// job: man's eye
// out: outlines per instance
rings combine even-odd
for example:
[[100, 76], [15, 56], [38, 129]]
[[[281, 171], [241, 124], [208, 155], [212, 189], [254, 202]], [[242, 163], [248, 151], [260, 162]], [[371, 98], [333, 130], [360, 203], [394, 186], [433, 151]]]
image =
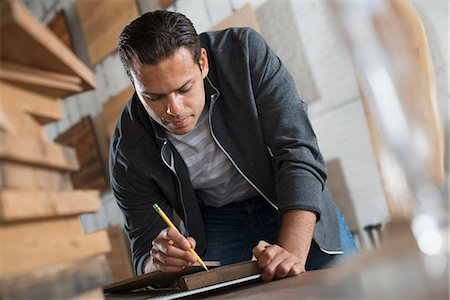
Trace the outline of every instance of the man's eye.
[[147, 100], [152, 101], [156, 101], [160, 99], [162, 97], [158, 96], [152, 96], [144, 95], [144, 98]]
[[191, 87], [186, 87], [188, 88], [183, 88], [179, 90], [177, 90], [181, 93], [186, 93], [190, 91]]

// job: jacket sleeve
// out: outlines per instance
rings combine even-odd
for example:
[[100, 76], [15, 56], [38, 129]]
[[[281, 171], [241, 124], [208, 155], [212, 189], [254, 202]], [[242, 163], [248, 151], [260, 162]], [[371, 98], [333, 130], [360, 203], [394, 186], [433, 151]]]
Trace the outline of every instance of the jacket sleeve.
[[124, 152], [125, 147], [121, 147], [120, 140], [117, 136], [113, 136], [110, 149], [109, 160], [110, 174], [112, 191], [123, 214], [124, 218], [124, 227], [130, 242], [133, 265], [137, 275], [141, 275], [142, 271], [143, 263], [149, 255], [152, 241], [166, 225], [161, 219], [152, 207], [155, 202], [172, 218], [172, 210], [157, 185], [143, 174], [142, 168], [138, 168], [139, 162], [133, 160], [133, 155]]
[[240, 39], [246, 44], [244, 48], [248, 56], [251, 78], [251, 82], [262, 129], [266, 143], [271, 153], [275, 173], [277, 200], [281, 212], [292, 209], [303, 209], [317, 212], [320, 219], [322, 200], [322, 192], [324, 188], [326, 179], [326, 166], [317, 144], [316, 137], [307, 114], [306, 104], [301, 100], [297, 92], [295, 84], [291, 76], [281, 61], [273, 52], [260, 35], [254, 31], [248, 28]]

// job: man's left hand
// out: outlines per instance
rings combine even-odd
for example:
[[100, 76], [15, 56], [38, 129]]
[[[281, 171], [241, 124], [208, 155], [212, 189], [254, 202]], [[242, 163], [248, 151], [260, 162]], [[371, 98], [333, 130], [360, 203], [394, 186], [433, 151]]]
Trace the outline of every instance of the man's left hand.
[[280, 246], [275, 244], [276, 245], [258, 245], [253, 249], [253, 253], [257, 261], [259, 267], [263, 270], [262, 275], [262, 280], [266, 282], [274, 279], [278, 279], [291, 276], [295, 276], [305, 272], [305, 260], [289, 252]]

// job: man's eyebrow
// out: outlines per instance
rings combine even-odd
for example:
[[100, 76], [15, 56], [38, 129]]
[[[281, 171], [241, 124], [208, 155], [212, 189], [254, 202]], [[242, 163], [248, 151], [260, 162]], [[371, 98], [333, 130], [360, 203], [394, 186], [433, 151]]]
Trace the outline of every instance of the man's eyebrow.
[[[152, 97], [157, 97], [165, 95], [165, 94], [158, 93], [154, 93], [147, 91], [142, 91], [141, 94]], [[194, 80], [194, 78], [190, 78], [182, 85], [176, 89], [174, 90], [176, 91], [182, 89], [189, 84]]]

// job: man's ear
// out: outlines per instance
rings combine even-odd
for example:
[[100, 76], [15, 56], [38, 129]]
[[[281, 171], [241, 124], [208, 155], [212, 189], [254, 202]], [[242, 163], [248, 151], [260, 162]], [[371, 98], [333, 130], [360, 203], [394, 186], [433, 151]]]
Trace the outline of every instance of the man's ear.
[[199, 64], [202, 76], [202, 80], [203, 79], [208, 75], [209, 69], [209, 65], [208, 60], [207, 53], [206, 49], [202, 48], [201, 47], [200, 55]]

